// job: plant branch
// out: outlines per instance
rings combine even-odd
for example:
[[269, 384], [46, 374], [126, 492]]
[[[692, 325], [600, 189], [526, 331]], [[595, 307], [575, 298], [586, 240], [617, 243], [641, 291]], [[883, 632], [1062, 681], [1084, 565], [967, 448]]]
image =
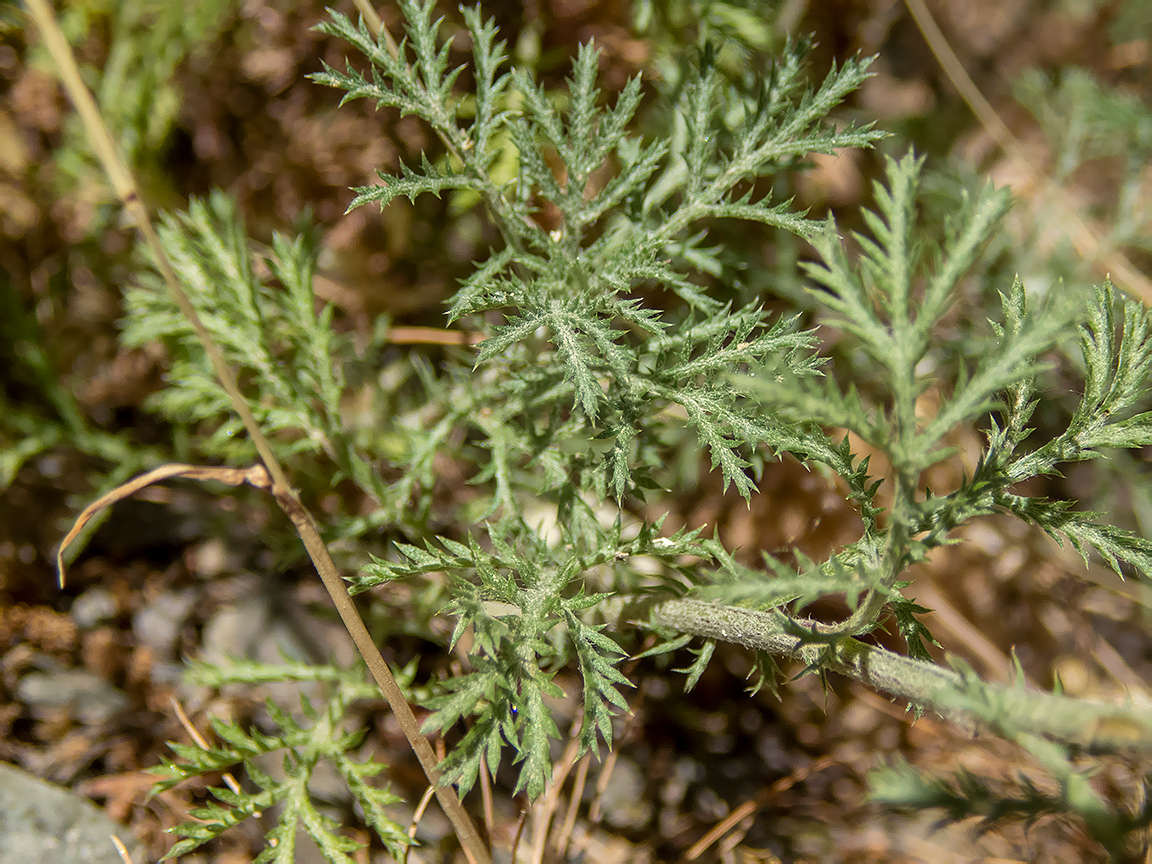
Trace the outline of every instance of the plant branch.
[[[1022, 685], [1007, 686], [980, 681], [973, 675], [909, 658], [847, 636], [830, 642], [807, 642], [793, 632], [796, 626], [819, 633], [827, 629], [812, 620], [793, 619], [791, 629], [783, 615], [689, 600], [672, 600], [656, 603], [648, 609], [647, 620], [650, 624], [796, 659], [805, 664], [835, 672], [934, 712], [968, 731], [994, 724], [1002, 734], [1015, 728], [1100, 752], [1152, 750], [1152, 716], [1131, 704], [1106, 704], [1025, 689]], [[629, 620], [636, 620], [635, 607], [623, 609]]]

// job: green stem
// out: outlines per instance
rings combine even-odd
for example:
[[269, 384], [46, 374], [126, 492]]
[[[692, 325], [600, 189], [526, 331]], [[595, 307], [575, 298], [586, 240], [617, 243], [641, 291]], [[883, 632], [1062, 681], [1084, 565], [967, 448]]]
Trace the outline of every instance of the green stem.
[[[647, 611], [647, 623], [707, 638], [721, 640], [786, 657], [860, 681], [873, 689], [906, 699], [970, 731], [991, 727], [1010, 738], [1014, 729], [1100, 752], [1152, 750], [1152, 712], [1142, 711], [1132, 704], [1106, 704], [1026, 689], [1020, 685], [1007, 686], [980, 681], [974, 674], [957, 672], [926, 662], [915, 660], [845, 636], [828, 643], [807, 642], [787, 630], [781, 615], [690, 600], [669, 600], [653, 604]], [[820, 632], [829, 629], [811, 620], [793, 619], [797, 625]], [[625, 608], [621, 619], [636, 621], [637, 607]]]

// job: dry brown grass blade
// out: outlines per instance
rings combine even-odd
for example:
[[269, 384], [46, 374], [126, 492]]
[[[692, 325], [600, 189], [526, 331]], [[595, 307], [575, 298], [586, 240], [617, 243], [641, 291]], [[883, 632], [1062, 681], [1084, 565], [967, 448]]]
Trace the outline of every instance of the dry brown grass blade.
[[115, 847], [119, 856], [124, 864], [133, 864], [131, 857], [126, 847], [123, 843], [115, 834], [109, 836], [111, 841]]
[[490, 844], [496, 830], [494, 811], [494, 805], [492, 791], [492, 780], [485, 761], [481, 761], [479, 771], [479, 783], [481, 791], [482, 811], [483, 815], [485, 832]]
[[592, 758], [592, 753], [587, 753], [578, 764], [569, 803], [563, 824], [557, 836], [554, 848], [557, 860], [563, 861], [568, 859], [568, 849], [575, 826], [579, 806], [582, 800], [588, 772]]
[[[182, 726], [195, 743], [203, 750], [208, 750], [209, 746], [207, 742], [192, 723], [180, 702], [171, 696], [169, 701], [176, 714], [178, 720]], [[231, 772], [224, 772], [221, 778], [234, 794], [241, 794], [241, 787]], [[258, 811], [253, 813], [254, 817], [259, 818], [262, 813]]]
[[482, 335], [430, 327], [413, 326], [389, 327], [388, 334], [388, 340], [394, 344], [418, 344], [473, 345], [483, 340]]
[[[1017, 672], [1010, 658], [990, 639], [958, 610], [938, 589], [932, 582], [917, 583], [917, 601], [932, 609], [935, 622], [933, 626], [952, 638], [953, 645], [960, 650], [949, 652], [961, 656], [965, 653], [978, 660], [988, 676], [1002, 683], [1010, 683], [1015, 680]], [[1032, 687], [1038, 685], [1025, 675], [1022, 683]]]
[[[425, 791], [420, 800], [413, 814], [410, 826], [408, 830], [407, 835], [410, 841], [415, 841], [415, 839], [419, 824], [431, 800], [434, 793], [434, 788], [430, 785]], [[400, 864], [407, 864], [411, 845], [405, 847]]]
[[383, 39], [388, 49], [394, 56], [397, 52], [397, 46], [389, 33], [383, 26], [382, 19], [368, 0], [354, 0], [354, 4], [372, 33]]
[[588, 821], [590, 825], [597, 826], [602, 816], [602, 805], [610, 780], [615, 768], [618, 757], [617, 750], [609, 752], [602, 765], [594, 790], [594, 794], [590, 803]]
[[573, 766], [576, 762], [579, 749], [580, 720], [574, 724], [566, 749], [560, 759], [554, 765], [551, 779], [544, 796], [538, 800], [533, 808], [533, 822], [531, 864], [542, 864], [544, 859], [548, 832], [559, 804], [561, 791]]
[[517, 825], [517, 829], [515, 833], [510, 855], [510, 862], [518, 862], [518, 852], [526, 823], [531, 807], [525, 806], [520, 815]]
[[212, 480], [236, 487], [246, 483], [262, 489], [271, 489], [271, 480], [263, 465], [257, 465], [246, 468], [234, 468], [190, 465], [179, 463], [168, 463], [136, 477], [110, 491], [89, 505], [80, 513], [71, 529], [62, 540], [57, 553], [56, 564], [59, 588], [63, 588], [66, 573], [64, 558], [66, 550], [90, 520], [102, 510], [130, 496], [152, 484], [175, 478], [199, 480]]
[[469, 860], [475, 864], [490, 864], [490, 855], [451, 785], [441, 785], [437, 760], [428, 739], [421, 733], [419, 722], [365, 626], [320, 535], [316, 523], [295, 494], [287, 476], [238, 387], [236, 379], [181, 286], [156, 232], [133, 176], [119, 156], [90, 91], [84, 83], [70, 47], [62, 33], [47, 0], [27, 0], [27, 9], [56, 65], [63, 84], [82, 121], [92, 147], [105, 170], [122, 205], [128, 210], [154, 259], [173, 298], [195, 332], [221, 384], [241, 420], [271, 478], [271, 492], [296, 529], [360, 655], [399, 722]]
[[807, 765], [801, 767], [779, 780], [755, 798], [747, 800], [711, 829], [685, 853], [683, 861], [695, 861], [742, 821], [768, 805], [775, 797], [816, 773], [837, 764], [837, 757], [826, 755]]
[[977, 87], [952, 49], [923, 0], [905, 0], [906, 5], [929, 47], [946, 75], [981, 124], [1001, 149], [1016, 162], [1038, 188], [1053, 187], [1054, 199], [1069, 230], [1073, 244], [1081, 255], [1093, 262], [1102, 264], [1106, 273], [1116, 285], [1148, 306], [1152, 306], [1152, 281], [1137, 269], [1123, 253], [1103, 242], [1078, 213], [1064, 190], [1051, 184], [1031, 163], [1022, 145]]

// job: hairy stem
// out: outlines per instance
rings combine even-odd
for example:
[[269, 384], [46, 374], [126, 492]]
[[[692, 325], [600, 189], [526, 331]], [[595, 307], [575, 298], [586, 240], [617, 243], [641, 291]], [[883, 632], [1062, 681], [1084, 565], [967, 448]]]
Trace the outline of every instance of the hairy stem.
[[[693, 600], [670, 600], [654, 604], [648, 611], [648, 623], [708, 638], [726, 641], [830, 670], [932, 711], [969, 731], [995, 724], [1002, 734], [1015, 728], [1100, 752], [1152, 749], [1152, 714], [1133, 705], [1095, 703], [1056, 694], [984, 682], [937, 665], [915, 660], [846, 636], [827, 643], [808, 642], [789, 631], [781, 615]], [[818, 633], [826, 628], [812, 620], [794, 619], [795, 624]]]

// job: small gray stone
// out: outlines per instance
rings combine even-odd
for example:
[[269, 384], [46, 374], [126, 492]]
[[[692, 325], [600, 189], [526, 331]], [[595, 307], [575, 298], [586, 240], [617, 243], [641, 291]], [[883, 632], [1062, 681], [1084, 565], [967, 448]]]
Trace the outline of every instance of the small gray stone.
[[76, 599], [72, 606], [70, 613], [73, 621], [79, 628], [84, 629], [93, 627], [115, 617], [118, 611], [118, 605], [112, 592], [101, 586], [96, 586], [86, 591]]
[[228, 547], [220, 539], [211, 539], [195, 547], [190, 551], [189, 560], [189, 565], [192, 572], [204, 580], [211, 580], [218, 577], [231, 567], [237, 567], [237, 562], [230, 561]]
[[652, 815], [653, 806], [645, 790], [645, 777], [635, 762], [624, 758], [618, 758], [602, 798], [602, 808], [605, 820], [612, 826], [619, 829], [639, 829], [646, 825]]
[[159, 659], [166, 658], [172, 652], [179, 634], [180, 627], [191, 611], [196, 601], [196, 592], [192, 589], [187, 589], [178, 592], [168, 591], [161, 593], [143, 606], [133, 617], [133, 631], [139, 645], [150, 647]]
[[[272, 602], [257, 588], [220, 609], [207, 621], [203, 630], [201, 660], [207, 664], [228, 667], [234, 659], [245, 659], [277, 665], [285, 661], [306, 661], [309, 655], [307, 650], [293, 630], [286, 622], [274, 616]], [[322, 700], [325, 686], [319, 682], [272, 681], [259, 685], [259, 694], [292, 711], [299, 710], [301, 692], [312, 698]], [[182, 694], [195, 705], [201, 698], [196, 687], [185, 687]]]
[[87, 801], [63, 788], [47, 783], [9, 765], [0, 764], [0, 861], [24, 864], [121, 864], [121, 859], [110, 839], [113, 833], [124, 842], [133, 861], [144, 861], [143, 851], [127, 831], [111, 821]]
[[34, 709], [69, 707], [81, 722], [87, 725], [97, 725], [108, 720], [128, 707], [129, 701], [125, 694], [95, 674], [82, 670], [69, 670], [56, 672], [30, 672], [21, 678], [16, 688], [16, 699]]
[[261, 593], [255, 593], [219, 610], [206, 624], [203, 631], [203, 660], [208, 663], [226, 665], [229, 658], [249, 658], [255, 655], [261, 642], [265, 639], [271, 616], [268, 601]]

